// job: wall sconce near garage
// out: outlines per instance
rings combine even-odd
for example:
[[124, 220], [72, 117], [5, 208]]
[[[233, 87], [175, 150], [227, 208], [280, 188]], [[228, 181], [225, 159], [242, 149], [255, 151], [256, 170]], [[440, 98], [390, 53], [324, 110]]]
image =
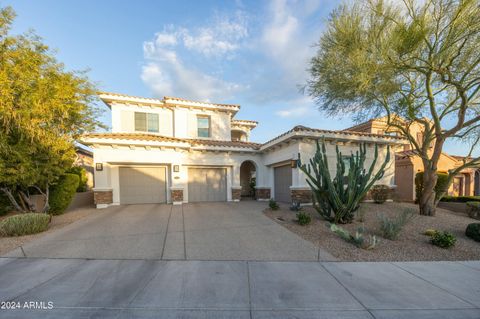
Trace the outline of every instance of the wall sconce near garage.
[[298, 160], [291, 160], [291, 168], [297, 168]]
[[299, 152], [297, 156], [298, 158], [296, 160], [294, 159], [291, 160], [291, 168], [297, 168], [299, 166], [300, 162], [300, 154]]
[[96, 171], [103, 171], [103, 163], [96, 163]]
[[174, 165], [173, 168], [173, 172], [179, 172], [179, 165]]

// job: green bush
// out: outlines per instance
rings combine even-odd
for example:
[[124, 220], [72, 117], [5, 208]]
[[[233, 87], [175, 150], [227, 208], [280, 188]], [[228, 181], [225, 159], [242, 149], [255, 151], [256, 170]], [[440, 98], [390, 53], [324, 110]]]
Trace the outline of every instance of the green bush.
[[[437, 198], [439, 197], [442, 192], [446, 191], [448, 178], [448, 174], [444, 173], [437, 173], [437, 183], [434, 189], [436, 197]], [[415, 177], [415, 186], [416, 200], [414, 201], [418, 202], [419, 198], [420, 198], [423, 191], [423, 178], [424, 172], [418, 172]]]
[[459, 202], [463, 203], [468, 202], [479, 202], [480, 200], [480, 196], [445, 196], [440, 200], [443, 202]]
[[308, 214], [304, 212], [298, 212], [296, 215], [298, 224], [303, 226], [311, 223], [311, 216]]
[[0, 235], [5, 236], [22, 236], [42, 232], [48, 229], [48, 226], [51, 219], [51, 216], [47, 214], [35, 213], [26, 213], [12, 216], [6, 218], [0, 222]]
[[407, 208], [401, 212], [398, 216], [393, 218], [389, 218], [384, 215], [378, 216], [380, 224], [380, 232], [383, 237], [392, 240], [396, 240], [403, 227], [416, 215], [416, 210]]
[[465, 233], [467, 237], [471, 238], [476, 241], [480, 242], [480, 223], [472, 223], [467, 226], [466, 231]]
[[388, 198], [390, 193], [390, 187], [386, 185], [373, 185], [370, 191], [371, 196], [375, 203], [381, 204], [385, 202]]
[[269, 205], [270, 209], [274, 210], [278, 210], [279, 209], [279, 205], [278, 204], [274, 199], [270, 199], [269, 201]]
[[78, 175], [79, 179], [79, 182], [76, 192], [85, 192], [87, 189], [87, 184], [88, 180], [86, 170], [82, 167], [76, 166], [74, 166], [68, 170], [67, 173]]
[[431, 241], [432, 244], [442, 248], [449, 248], [454, 246], [456, 242], [456, 238], [452, 233], [445, 231], [443, 232], [437, 232], [432, 236]]
[[79, 179], [78, 175], [68, 173], [61, 177], [57, 184], [53, 186], [50, 195], [49, 200], [50, 208], [49, 213], [54, 215], [58, 215], [63, 213], [68, 206], [72, 200], [74, 196], [79, 183]]
[[11, 205], [11, 203], [7, 196], [1, 193], [0, 194], [0, 216], [2, 216], [13, 210], [13, 207]]

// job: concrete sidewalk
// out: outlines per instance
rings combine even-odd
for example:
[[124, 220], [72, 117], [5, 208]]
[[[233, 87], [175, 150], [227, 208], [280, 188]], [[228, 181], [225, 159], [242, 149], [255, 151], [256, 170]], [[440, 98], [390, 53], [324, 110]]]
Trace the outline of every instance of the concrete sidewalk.
[[0, 318], [232, 318], [430, 318], [480, 318], [480, 261], [464, 262], [351, 263], [331, 262], [281, 262], [111, 260], [8, 258], [0, 258], [0, 294], [2, 301], [18, 301], [23, 308], [24, 302], [53, 302], [53, 310], [0, 310]]

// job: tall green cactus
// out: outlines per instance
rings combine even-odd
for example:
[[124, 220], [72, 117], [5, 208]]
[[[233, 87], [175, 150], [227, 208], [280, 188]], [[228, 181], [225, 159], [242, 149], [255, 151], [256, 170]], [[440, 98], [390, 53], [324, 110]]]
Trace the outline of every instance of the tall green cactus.
[[366, 156], [366, 144], [359, 144], [359, 150], [354, 154], [352, 153], [349, 158], [349, 168], [348, 175], [345, 175], [345, 163], [342, 158], [342, 154], [336, 145], [337, 164], [336, 176], [332, 179], [330, 174], [326, 152], [325, 142], [323, 139], [321, 147], [318, 140], [316, 142], [317, 148], [314, 156], [310, 159], [309, 164], [304, 164], [300, 163], [300, 169], [307, 175], [307, 182], [312, 190], [314, 207], [325, 219], [334, 223], [348, 223], [352, 222], [355, 212], [359, 207], [360, 202], [365, 196], [374, 183], [383, 177], [385, 168], [390, 160], [390, 148], [388, 145], [386, 157], [384, 162], [376, 173], [373, 172], [378, 158], [378, 147], [375, 143], [375, 151], [372, 163], [367, 171], [364, 167]]

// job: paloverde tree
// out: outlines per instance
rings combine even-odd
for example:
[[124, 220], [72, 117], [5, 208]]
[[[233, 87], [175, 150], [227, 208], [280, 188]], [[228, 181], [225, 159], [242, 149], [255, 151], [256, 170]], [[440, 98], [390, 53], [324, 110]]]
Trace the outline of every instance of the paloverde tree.
[[97, 121], [98, 109], [92, 106], [95, 98], [95, 87], [82, 72], [67, 72], [63, 65], [56, 60], [52, 53], [39, 37], [32, 33], [17, 35], [8, 34], [15, 15], [12, 7], [0, 8], [0, 191], [8, 197], [17, 211], [28, 211], [33, 209], [29, 194], [34, 189], [47, 198], [44, 211], [48, 210], [48, 189], [72, 164], [75, 158], [74, 139], [84, 132], [92, 130], [99, 125]]
[[[419, 201], [420, 213], [424, 215], [434, 215], [437, 204], [441, 197], [435, 197], [434, 188], [437, 181], [437, 166], [446, 140], [458, 138], [471, 144], [471, 150], [462, 165], [449, 172], [449, 186], [457, 173], [464, 168], [478, 165], [480, 159], [471, 157], [473, 149], [479, 140], [480, 117], [479, 106], [480, 74], [480, 2], [476, 0], [456, 1], [452, 0], [400, 1], [365, 0], [349, 5], [342, 5], [331, 14], [327, 27], [318, 44], [318, 52], [311, 61], [310, 78], [306, 87], [308, 93], [315, 98], [320, 108], [332, 115], [356, 113], [359, 117], [387, 115], [388, 123], [408, 139], [414, 150], [422, 160], [424, 168], [424, 190]], [[422, 126], [423, 134], [420, 142], [410, 133], [409, 126], [413, 124]]]

